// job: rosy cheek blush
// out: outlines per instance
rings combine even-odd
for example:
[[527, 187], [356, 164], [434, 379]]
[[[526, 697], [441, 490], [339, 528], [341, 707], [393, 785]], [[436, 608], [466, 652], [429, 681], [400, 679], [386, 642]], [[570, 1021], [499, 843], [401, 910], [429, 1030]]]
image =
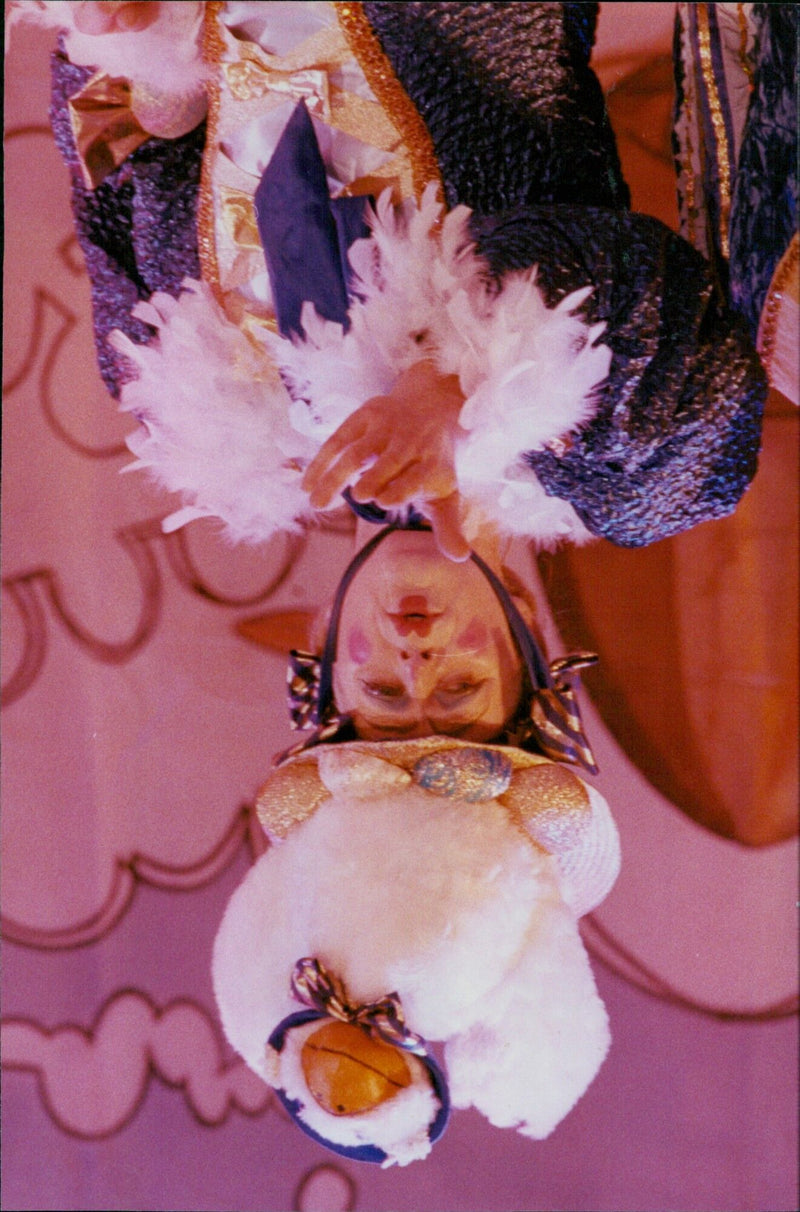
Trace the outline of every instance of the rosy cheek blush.
[[369, 639], [363, 629], [355, 625], [349, 632], [347, 644], [349, 658], [356, 664], [360, 665], [366, 662], [371, 653], [372, 649]]
[[484, 648], [488, 642], [489, 634], [486, 626], [479, 618], [474, 618], [456, 640], [456, 645], [461, 649], [468, 651], [473, 651]]

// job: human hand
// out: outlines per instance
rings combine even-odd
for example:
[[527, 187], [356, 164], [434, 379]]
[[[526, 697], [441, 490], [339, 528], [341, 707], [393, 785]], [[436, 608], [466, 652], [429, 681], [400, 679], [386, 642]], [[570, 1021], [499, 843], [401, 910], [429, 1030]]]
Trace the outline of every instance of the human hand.
[[414, 501], [430, 522], [440, 551], [459, 563], [469, 557], [470, 548], [461, 530], [461, 506], [454, 466], [454, 452], [459, 415], [464, 399], [456, 376], [441, 376], [430, 362], [418, 362], [400, 376], [388, 395], [371, 398], [347, 419], [325, 443], [307, 469], [302, 483], [314, 508], [326, 508], [348, 485], [356, 502], [373, 502], [383, 508], [395, 508]]

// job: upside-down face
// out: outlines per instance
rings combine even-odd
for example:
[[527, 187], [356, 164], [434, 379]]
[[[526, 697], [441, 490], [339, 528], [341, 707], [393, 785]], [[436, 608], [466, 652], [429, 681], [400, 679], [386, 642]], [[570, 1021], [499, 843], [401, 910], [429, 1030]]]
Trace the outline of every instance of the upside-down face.
[[430, 531], [399, 530], [386, 538], [357, 574], [346, 595], [341, 614], [334, 677], [334, 693], [338, 710], [352, 715], [358, 736], [364, 739], [414, 738], [439, 733], [485, 742], [497, 736], [515, 712], [522, 692], [521, 664], [502, 607], [485, 576], [475, 563], [455, 564], [440, 554]]

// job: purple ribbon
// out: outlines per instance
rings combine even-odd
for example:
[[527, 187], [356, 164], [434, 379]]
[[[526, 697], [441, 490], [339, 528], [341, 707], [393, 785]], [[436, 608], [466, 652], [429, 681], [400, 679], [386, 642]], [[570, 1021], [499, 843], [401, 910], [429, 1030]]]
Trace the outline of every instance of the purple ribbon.
[[257, 225], [266, 260], [279, 328], [283, 336], [304, 335], [301, 322], [302, 305], [310, 301], [323, 318], [349, 327], [349, 246], [357, 239], [370, 235], [364, 216], [369, 197], [361, 196], [330, 199], [325, 168], [305, 101], [300, 101], [296, 106], [263, 173], [254, 198]]

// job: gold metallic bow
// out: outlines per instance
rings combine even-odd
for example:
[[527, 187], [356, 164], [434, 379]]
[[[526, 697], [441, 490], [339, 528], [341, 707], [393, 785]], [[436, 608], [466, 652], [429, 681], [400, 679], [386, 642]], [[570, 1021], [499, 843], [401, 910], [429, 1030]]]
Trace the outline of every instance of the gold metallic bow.
[[297, 962], [292, 974], [291, 986], [294, 996], [304, 1004], [333, 1018], [359, 1026], [372, 1035], [394, 1046], [421, 1056], [427, 1056], [424, 1040], [406, 1027], [400, 999], [396, 993], [389, 994], [375, 1002], [356, 1006], [349, 1004], [344, 985], [315, 958], [305, 957]]
[[98, 72], [68, 102], [71, 125], [84, 181], [88, 189], [94, 189], [129, 156], [150, 137], [133, 113], [131, 106], [131, 86], [128, 80]]
[[530, 718], [535, 737], [543, 753], [554, 761], [561, 761], [579, 765], [595, 775], [598, 771], [592, 750], [584, 731], [576, 689], [581, 669], [595, 664], [598, 658], [595, 654], [577, 653], [553, 661], [550, 666], [553, 682], [551, 687], [537, 689], [532, 698]]
[[250, 251], [257, 250], [261, 256], [263, 265], [263, 252], [258, 229], [252, 195], [223, 185], [220, 190], [222, 215], [227, 230], [235, 247]]
[[304, 100], [310, 113], [326, 121], [330, 122], [330, 102], [328, 73], [318, 68], [307, 67], [299, 70], [276, 65], [282, 61], [276, 56], [269, 56], [253, 43], [243, 43], [240, 48], [240, 59], [236, 62], [223, 64], [222, 69], [232, 96], [240, 101], [248, 101], [268, 96], [295, 101]]

